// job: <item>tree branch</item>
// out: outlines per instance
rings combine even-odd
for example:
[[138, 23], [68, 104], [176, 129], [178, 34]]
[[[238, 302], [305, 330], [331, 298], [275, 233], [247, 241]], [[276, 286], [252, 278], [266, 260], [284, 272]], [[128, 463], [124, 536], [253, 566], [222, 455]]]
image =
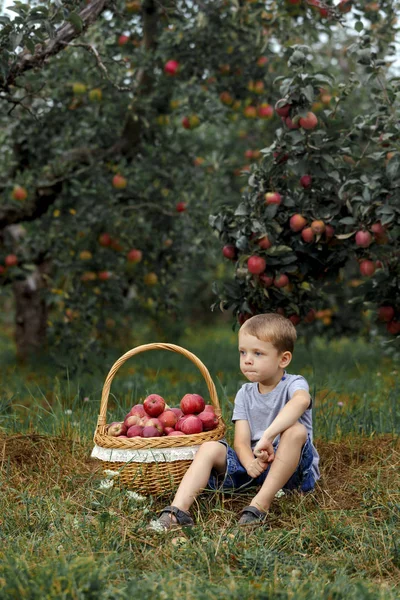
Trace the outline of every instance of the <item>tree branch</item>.
[[[24, 51], [20, 56], [18, 61], [12, 66], [2, 87], [6, 90], [14, 83], [16, 79], [26, 71], [36, 68], [41, 68], [51, 56], [55, 55], [65, 48], [65, 45], [74, 39], [80, 36], [82, 32], [78, 32], [71, 24], [68, 23], [61, 26], [58, 30], [54, 38], [49, 40], [43, 44], [37, 44], [36, 51], [33, 55], [28, 51]], [[101, 13], [113, 4], [113, 0], [92, 0], [79, 14], [83, 24], [83, 31], [88, 28], [91, 24], [97, 20]]]

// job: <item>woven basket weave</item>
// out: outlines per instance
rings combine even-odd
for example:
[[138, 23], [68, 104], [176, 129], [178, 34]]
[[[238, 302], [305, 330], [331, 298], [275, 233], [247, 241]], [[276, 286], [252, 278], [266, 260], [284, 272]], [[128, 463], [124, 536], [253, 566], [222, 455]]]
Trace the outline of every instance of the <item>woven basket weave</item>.
[[[225, 433], [225, 427], [222, 417], [216, 389], [208, 370], [198, 357], [187, 350], [179, 346], [167, 343], [153, 343], [139, 346], [127, 352], [114, 363], [108, 374], [103, 387], [100, 408], [96, 430], [94, 436], [94, 442], [98, 448], [110, 450], [110, 459], [113, 451], [140, 451], [133, 453], [135, 457], [125, 462], [117, 462], [113, 460], [102, 460], [103, 469], [118, 473], [118, 484], [141, 493], [158, 495], [167, 494], [177, 488], [183, 476], [194, 458], [176, 459], [176, 456], [194, 453], [199, 445], [207, 441], [217, 441], [223, 438]], [[149, 438], [136, 437], [127, 439], [107, 435], [106, 415], [111, 384], [115, 375], [120, 367], [130, 358], [137, 354], [152, 350], [166, 350], [181, 354], [193, 362], [198, 368], [206, 382], [212, 404], [219, 421], [218, 426], [213, 430], [191, 435], [179, 436], [168, 436]], [[145, 462], [139, 457], [135, 455], [145, 455]]]

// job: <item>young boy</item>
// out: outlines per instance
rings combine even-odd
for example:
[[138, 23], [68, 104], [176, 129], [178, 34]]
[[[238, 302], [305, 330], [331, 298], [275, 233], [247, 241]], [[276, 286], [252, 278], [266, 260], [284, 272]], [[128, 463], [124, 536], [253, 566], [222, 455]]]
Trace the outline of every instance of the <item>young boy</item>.
[[188, 510], [198, 494], [206, 488], [225, 490], [245, 490], [253, 486], [261, 486], [248, 506], [242, 510], [239, 525], [243, 526], [259, 524], [266, 520], [269, 508], [278, 490], [283, 489], [307, 492], [313, 489], [316, 481], [319, 477], [319, 456], [312, 442], [312, 403], [307, 382], [302, 376], [288, 374], [285, 369], [290, 364], [297, 332], [291, 321], [277, 314], [259, 314], [247, 320], [239, 329], [240, 370], [251, 383], [244, 384], [236, 395], [232, 419], [235, 424], [233, 448], [229, 447], [225, 440], [205, 442], [200, 447], [191, 465], [182, 480], [171, 505], [162, 510], [158, 522], [166, 529], [182, 525], [189, 526], [195, 524]]

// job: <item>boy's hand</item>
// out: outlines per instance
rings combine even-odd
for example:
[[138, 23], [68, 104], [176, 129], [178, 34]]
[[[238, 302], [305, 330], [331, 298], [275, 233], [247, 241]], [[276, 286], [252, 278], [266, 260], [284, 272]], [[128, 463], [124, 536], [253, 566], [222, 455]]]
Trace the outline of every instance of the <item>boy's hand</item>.
[[275, 455], [274, 448], [271, 440], [261, 438], [257, 443], [254, 448], [253, 453], [256, 457], [267, 465], [273, 462]]
[[247, 473], [250, 477], [255, 478], [262, 474], [267, 468], [268, 467], [268, 463], [258, 458], [256, 458], [248, 464], [246, 469]]

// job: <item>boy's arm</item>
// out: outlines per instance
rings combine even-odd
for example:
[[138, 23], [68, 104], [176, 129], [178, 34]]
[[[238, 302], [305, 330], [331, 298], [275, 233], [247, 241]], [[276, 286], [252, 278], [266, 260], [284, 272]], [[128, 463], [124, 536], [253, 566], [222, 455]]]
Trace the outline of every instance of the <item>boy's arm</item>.
[[292, 397], [282, 409], [267, 429], [266, 429], [261, 438], [257, 443], [254, 449], [254, 454], [257, 456], [263, 450], [267, 450], [276, 436], [295, 424], [309, 406], [311, 399], [309, 393], [305, 390], [297, 390]]
[[234, 449], [241, 463], [250, 477], [254, 478], [263, 473], [269, 464], [267, 463], [255, 458], [251, 449], [251, 434], [249, 425], [247, 420], [235, 420]]

